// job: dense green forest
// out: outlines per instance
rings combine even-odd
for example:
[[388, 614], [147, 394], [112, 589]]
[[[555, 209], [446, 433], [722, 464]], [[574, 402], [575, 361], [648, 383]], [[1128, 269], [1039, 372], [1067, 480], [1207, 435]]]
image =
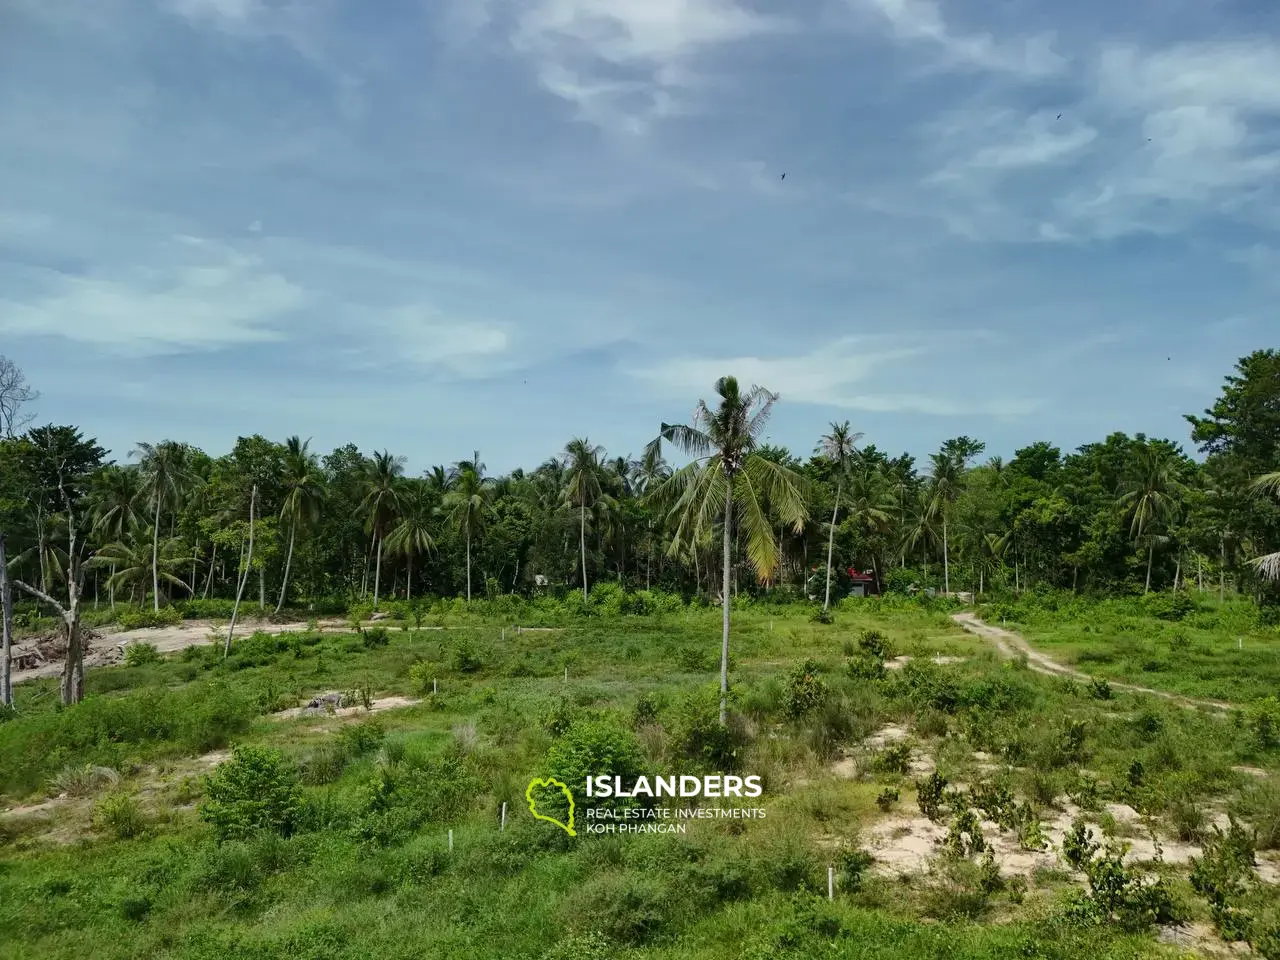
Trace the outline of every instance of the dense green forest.
[[[19, 598], [66, 599], [69, 569], [83, 582], [83, 604], [108, 608], [242, 597], [251, 608], [331, 610], [351, 603], [448, 596], [479, 597], [586, 589], [601, 582], [719, 601], [726, 552], [732, 592], [843, 597], [850, 568], [869, 572], [880, 590], [1021, 591], [1050, 588], [1096, 593], [1136, 593], [1185, 589], [1241, 592], [1265, 603], [1272, 597], [1264, 560], [1280, 543], [1280, 505], [1273, 496], [1280, 455], [1280, 352], [1264, 349], [1240, 360], [1209, 410], [1187, 418], [1199, 462], [1174, 440], [1116, 433], [1066, 454], [1049, 442], [1032, 443], [1004, 461], [965, 435], [947, 441], [924, 461], [864, 444], [848, 424], [832, 424], [807, 455], [758, 442], [776, 397], [756, 388], [702, 407], [701, 426], [665, 425], [640, 457], [611, 455], [586, 439], [576, 439], [536, 468], [491, 477], [480, 454], [409, 477], [403, 456], [346, 445], [322, 455], [298, 438], [242, 437], [219, 458], [175, 439], [145, 443], [117, 458], [75, 426], [49, 424], [0, 441], [0, 521]], [[730, 537], [723, 536], [725, 490], [712, 480], [736, 470]]]

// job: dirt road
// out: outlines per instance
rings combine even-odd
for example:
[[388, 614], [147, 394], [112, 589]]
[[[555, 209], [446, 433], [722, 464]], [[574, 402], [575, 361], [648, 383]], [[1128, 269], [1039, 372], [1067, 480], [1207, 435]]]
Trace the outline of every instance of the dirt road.
[[[1068, 677], [1086, 682], [1095, 679], [1089, 675], [1057, 662], [1047, 655], [1032, 648], [1024, 638], [1018, 634], [987, 624], [968, 611], [952, 615], [952, 620], [967, 631], [990, 641], [1002, 655], [1008, 658], [1026, 657], [1029, 668], [1043, 674]], [[1146, 694], [1162, 698], [1189, 708], [1228, 711], [1234, 709], [1233, 705], [1226, 702], [1193, 698], [1164, 691], [1108, 680], [1109, 685], [1114, 689]]]
[[[140, 642], [153, 644], [161, 654], [176, 652], [192, 646], [211, 642], [211, 635], [216, 628], [225, 637], [226, 623], [209, 620], [189, 620], [173, 627], [143, 628], [130, 631], [116, 631], [109, 628], [94, 631], [97, 635], [84, 661], [86, 669], [119, 663], [123, 658], [123, 645]], [[283, 624], [259, 623], [251, 620], [237, 625], [237, 636], [246, 636], [256, 631], [274, 634], [306, 630], [308, 624], [301, 622]], [[30, 669], [14, 671], [12, 678], [13, 683], [44, 677], [60, 676], [63, 664], [60, 659]], [[345, 620], [321, 620], [318, 625], [323, 629], [350, 629]]]

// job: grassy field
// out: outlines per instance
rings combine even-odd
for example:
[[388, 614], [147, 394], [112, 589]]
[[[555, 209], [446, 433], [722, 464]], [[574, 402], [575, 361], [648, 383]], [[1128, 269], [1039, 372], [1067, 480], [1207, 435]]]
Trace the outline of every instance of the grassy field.
[[[1179, 918], [1210, 951], [1239, 926], [1268, 957], [1275, 941], [1280, 807], [1270, 774], [1280, 765], [1280, 726], [1263, 710], [1228, 718], [1040, 675], [1005, 661], [938, 611], [864, 601], [839, 612], [833, 625], [810, 623], [804, 612], [745, 612], [734, 619], [732, 720], [726, 733], [716, 724], [719, 613], [593, 619], [560, 629], [515, 633], [511, 623], [451, 617], [443, 628], [243, 637], [226, 663], [212, 646], [158, 662], [91, 671], [85, 703], [60, 711], [51, 681], [21, 685], [18, 716], [0, 725], [0, 792], [9, 811], [0, 821], [0, 957], [435, 958], [1014, 957], [1127, 957], [1169, 955], [1155, 929]], [[523, 795], [530, 778], [582, 770], [689, 774], [731, 771], [763, 778], [760, 801], [702, 801], [709, 806], [762, 806], [764, 820], [694, 820], [684, 835], [569, 835], [530, 816]], [[1191, 643], [1168, 688], [1236, 700], [1266, 688], [1266, 675], [1241, 664], [1223, 629], [1182, 625]], [[1095, 837], [1156, 850], [1156, 863], [1077, 856], [1078, 869], [1037, 843], [1079, 816]], [[1061, 638], [1029, 637], [1099, 673], [1132, 657], [1090, 662], [1083, 655], [1111, 650], [1112, 636], [1061, 630]], [[1230, 813], [1247, 823], [1258, 867], [1242, 866], [1212, 830]], [[324, 691], [345, 691], [358, 706], [351, 714], [282, 714]], [[1164, 621], [1150, 617], [1123, 633], [1135, 644], [1169, 647]], [[925, 871], [905, 867], [904, 849], [933, 829], [940, 837]], [[828, 900], [828, 866], [837, 872], [835, 899]], [[415, 702], [381, 711], [391, 696]]]

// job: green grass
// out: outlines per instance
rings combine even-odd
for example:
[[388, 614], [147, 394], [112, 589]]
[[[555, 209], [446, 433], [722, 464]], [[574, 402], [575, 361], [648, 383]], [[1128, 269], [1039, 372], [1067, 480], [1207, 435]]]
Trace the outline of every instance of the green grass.
[[[390, 629], [387, 645], [369, 647], [350, 633], [243, 637], [226, 663], [214, 647], [142, 666], [90, 670], [85, 703], [57, 709], [51, 681], [18, 687], [19, 718], [0, 725], [0, 790], [10, 802], [47, 797], [50, 777], [86, 764], [110, 766], [123, 778], [95, 799], [69, 801], [43, 820], [0, 819], [0, 957], [327, 958], [761, 957], [1130, 957], [1160, 954], [1153, 936], [1073, 919], [1069, 882], [1045, 880], [1020, 904], [1001, 891], [982, 893], [965, 876], [931, 883], [874, 877], [826, 902], [826, 867], [837, 859], [831, 841], [855, 848], [885, 786], [900, 786], [899, 812], [915, 813], [911, 778], [889, 772], [849, 781], [829, 774], [831, 760], [886, 723], [907, 723], [950, 781], [975, 783], [974, 749], [1010, 760], [1002, 777], [1019, 796], [1092, 787], [1103, 801], [1125, 801], [1169, 824], [1211, 804], [1238, 804], [1280, 837], [1280, 797], [1262, 792], [1233, 765], [1280, 768], [1280, 750], [1261, 745], [1252, 728], [1137, 695], [1095, 700], [1087, 689], [1001, 662], [982, 641], [957, 630], [942, 611], [867, 602], [847, 604], [828, 627], [798, 612], [751, 610], [735, 616], [733, 646], [734, 719], [732, 741], [716, 745], [714, 717], [719, 621], [716, 611], [690, 611], [662, 618], [596, 618], [554, 632], [502, 633], [504, 623], [451, 616], [448, 631]], [[724, 762], [765, 779], [763, 799], [768, 817], [752, 822], [695, 821], [685, 836], [568, 836], [527, 816], [522, 795], [529, 778], [543, 775], [573, 720], [595, 715], [635, 743], [654, 772], [713, 771], [705, 750], [731, 750]], [[289, 837], [262, 831], [219, 845], [198, 812], [202, 785], [199, 754], [243, 743], [275, 747], [302, 773], [303, 821]], [[367, 718], [267, 717], [321, 690], [359, 688], [422, 699], [417, 705]], [[882, 631], [893, 654], [913, 656], [909, 667], [874, 681], [850, 675], [845, 666], [867, 629]], [[794, 669], [811, 658], [817, 666], [818, 705], [793, 720], [784, 711]], [[958, 665], [934, 666], [936, 655], [964, 658]], [[502, 802], [508, 803], [508, 830], [497, 829]], [[610, 946], [590, 946], [597, 931]]]

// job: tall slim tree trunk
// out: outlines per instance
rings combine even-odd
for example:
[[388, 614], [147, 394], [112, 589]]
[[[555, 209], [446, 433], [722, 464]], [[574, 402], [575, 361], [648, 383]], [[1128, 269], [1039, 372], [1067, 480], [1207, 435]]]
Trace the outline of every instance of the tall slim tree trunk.
[[296, 521], [290, 525], [290, 535], [285, 568], [279, 597], [275, 612], [280, 613], [286, 596], [296, 533]]
[[832, 569], [834, 538], [842, 486], [838, 483], [829, 534], [825, 595], [824, 600], [824, 611], [829, 611], [832, 574]]
[[585, 498], [580, 501], [580, 546], [582, 570], [582, 588], [584, 601], [588, 599], [587, 558], [586, 560], [585, 537]]
[[648, 533], [648, 545], [646, 553], [646, 591], [651, 590], [651, 567], [653, 547], [652, 526], [652, 520], [647, 521]]
[[1152, 568], [1154, 549], [1154, 542], [1149, 544], [1148, 557], [1148, 561], [1146, 571], [1146, 580], [1144, 593], [1149, 593], [1150, 589]]
[[266, 593], [265, 588], [265, 565], [259, 567], [259, 602], [260, 610], [265, 610]]
[[948, 525], [944, 509], [943, 516], [943, 521], [942, 525], [943, 529], [944, 561], [944, 594], [950, 595], [949, 582], [949, 558]]
[[380, 535], [374, 534], [377, 540], [375, 573], [373, 610], [378, 611], [380, 580], [380, 572], [383, 544], [383, 539]]
[[13, 633], [13, 612], [11, 590], [7, 571], [7, 567], [4, 532], [0, 530], [0, 703], [12, 705], [11, 670], [11, 648]]
[[727, 703], [730, 614], [730, 573], [732, 536], [733, 502], [732, 477], [726, 493], [723, 542], [722, 625], [721, 692], [719, 715], [720, 726], [727, 726]]
[[471, 601], [471, 540], [470, 531], [468, 531], [466, 539], [466, 597], [468, 605]]
[[213, 549], [210, 563], [208, 576], [203, 594], [203, 598], [208, 599], [215, 573], [217, 554], [217, 541], [213, 540]]
[[112, 562], [108, 583], [110, 609], [114, 610], [116, 606], [115, 591], [115, 584], [116, 564]]
[[239, 607], [250, 572], [253, 552], [254, 538], [254, 519], [256, 504], [256, 483], [252, 488], [249, 515], [249, 534], [246, 564], [240, 577], [227, 636], [224, 647], [224, 659], [226, 659], [229, 655]]
[[1225, 596], [1225, 573], [1226, 563], [1225, 536], [1220, 536], [1220, 566], [1219, 589], [1219, 597], [1220, 603], [1224, 602]]
[[1173, 583], [1173, 591], [1177, 593], [1179, 581], [1181, 574], [1181, 556], [1179, 554], [1175, 570], [1175, 575]]
[[[412, 600], [412, 551], [411, 549], [406, 553], [407, 563], [406, 596], [406, 603]], [[518, 570], [518, 561], [517, 563], [517, 572]]]
[[[193, 545], [192, 572], [188, 587], [190, 598], [194, 599], [197, 582], [198, 568], [199, 541], [197, 537]], [[95, 602], [96, 600], [96, 578], [95, 580]]]
[[152, 560], [153, 574], [153, 611], [159, 612], [158, 564], [158, 535], [160, 516], [161, 499], [159, 489], [157, 489], [153, 528], [153, 556]]

